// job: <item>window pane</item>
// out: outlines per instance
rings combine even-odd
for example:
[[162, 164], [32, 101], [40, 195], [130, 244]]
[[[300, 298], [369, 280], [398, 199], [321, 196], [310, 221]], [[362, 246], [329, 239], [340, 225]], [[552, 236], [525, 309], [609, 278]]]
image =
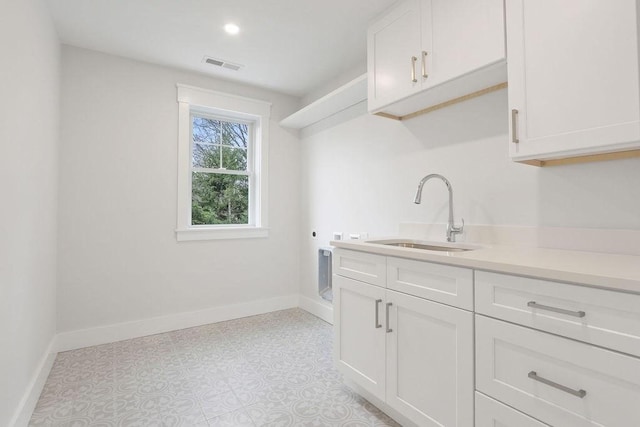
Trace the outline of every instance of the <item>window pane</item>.
[[247, 170], [247, 150], [240, 148], [233, 148], [225, 146], [222, 146], [222, 167], [231, 170]]
[[221, 164], [220, 163], [221, 146], [217, 145], [206, 145], [194, 143], [193, 148], [193, 154], [192, 163], [193, 167], [212, 168], [220, 168]]
[[193, 116], [192, 120], [193, 138], [194, 142], [220, 143], [221, 141], [222, 129], [221, 122], [215, 119]]
[[220, 168], [232, 170], [247, 170], [247, 161], [249, 142], [249, 126], [245, 123], [240, 123], [192, 115], [193, 145], [192, 166], [213, 169]]
[[220, 124], [222, 142], [221, 143], [228, 146], [246, 149], [248, 147], [249, 135], [249, 129], [247, 124], [221, 121]]
[[248, 196], [249, 180], [248, 176], [192, 172], [192, 225], [227, 224], [248, 224]]

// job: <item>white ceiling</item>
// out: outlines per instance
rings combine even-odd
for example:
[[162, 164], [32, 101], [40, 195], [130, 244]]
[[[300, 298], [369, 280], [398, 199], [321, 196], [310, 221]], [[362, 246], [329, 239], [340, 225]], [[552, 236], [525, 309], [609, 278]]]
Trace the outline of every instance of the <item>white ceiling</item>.
[[[368, 21], [397, 0], [47, 0], [62, 43], [154, 63], [182, 68], [264, 87], [297, 96], [302, 96], [344, 71], [352, 69], [364, 63], [366, 56], [366, 29]], [[238, 72], [201, 63], [204, 55], [244, 65]], [[240, 26], [241, 32], [235, 36], [227, 35], [222, 28], [227, 22], [233, 22]]]

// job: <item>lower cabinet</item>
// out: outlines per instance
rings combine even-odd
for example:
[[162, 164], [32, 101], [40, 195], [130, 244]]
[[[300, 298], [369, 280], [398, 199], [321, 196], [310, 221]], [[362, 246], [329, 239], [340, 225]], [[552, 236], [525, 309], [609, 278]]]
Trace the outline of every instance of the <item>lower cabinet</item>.
[[389, 332], [386, 336], [386, 403], [421, 426], [452, 426], [467, 427], [473, 425], [474, 361], [473, 336], [473, 314], [467, 311], [393, 291], [386, 290], [386, 304], [390, 304]]
[[334, 260], [334, 320], [336, 365], [344, 375], [411, 422], [424, 427], [640, 427], [640, 296], [571, 284], [468, 269], [460, 267], [340, 250]]
[[384, 400], [385, 396], [385, 330], [382, 326], [383, 319], [381, 315], [384, 309], [382, 303], [385, 297], [385, 288], [340, 276], [333, 276], [334, 300], [334, 321], [335, 329], [334, 348], [337, 367], [342, 373], [379, 399]]
[[337, 366], [344, 375], [420, 426], [450, 426], [467, 427], [473, 425], [474, 373], [473, 316], [470, 312], [344, 277], [334, 276], [336, 352]]
[[476, 315], [476, 386], [479, 391], [548, 424], [559, 427], [623, 427], [640, 426], [640, 359], [598, 347], [490, 318]]

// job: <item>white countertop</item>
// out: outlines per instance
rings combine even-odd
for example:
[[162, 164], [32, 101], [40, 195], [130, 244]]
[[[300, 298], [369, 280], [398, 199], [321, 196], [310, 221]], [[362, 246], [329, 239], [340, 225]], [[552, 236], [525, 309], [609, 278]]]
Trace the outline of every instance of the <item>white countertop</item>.
[[331, 241], [331, 245], [335, 247], [384, 255], [485, 270], [579, 284], [640, 294], [640, 256], [529, 247], [521, 247], [501, 245], [489, 245], [477, 250], [461, 252], [442, 252], [382, 245], [369, 243], [365, 240], [349, 240], [347, 241]]

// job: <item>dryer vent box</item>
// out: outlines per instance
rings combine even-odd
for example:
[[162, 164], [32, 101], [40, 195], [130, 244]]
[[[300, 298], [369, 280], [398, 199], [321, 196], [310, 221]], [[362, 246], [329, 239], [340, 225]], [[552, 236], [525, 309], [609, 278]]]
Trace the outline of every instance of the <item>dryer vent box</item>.
[[332, 248], [330, 247], [318, 248], [318, 292], [321, 297], [328, 301], [333, 301], [332, 288]]

